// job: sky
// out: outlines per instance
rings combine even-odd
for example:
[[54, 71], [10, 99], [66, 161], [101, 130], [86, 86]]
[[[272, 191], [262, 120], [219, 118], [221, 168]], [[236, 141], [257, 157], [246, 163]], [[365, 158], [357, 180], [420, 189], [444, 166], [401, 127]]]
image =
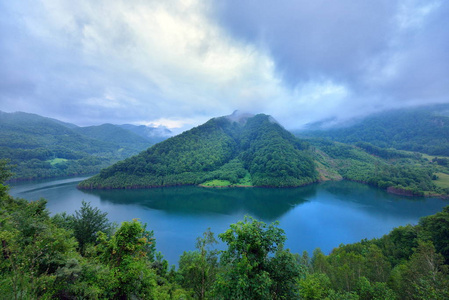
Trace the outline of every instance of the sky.
[[166, 126], [175, 132], [185, 130], [218, 116], [229, 115], [235, 110], [271, 115], [288, 129], [300, 128], [306, 124], [323, 120], [341, 121], [388, 109], [436, 103], [449, 103], [449, 1], [387, 0], [370, 1], [348, 0], [285, 0], [281, 1], [253, 0], [160, 0], [0, 0], [0, 110], [8, 112], [21, 111], [38, 114], [83, 126], [106, 123]]

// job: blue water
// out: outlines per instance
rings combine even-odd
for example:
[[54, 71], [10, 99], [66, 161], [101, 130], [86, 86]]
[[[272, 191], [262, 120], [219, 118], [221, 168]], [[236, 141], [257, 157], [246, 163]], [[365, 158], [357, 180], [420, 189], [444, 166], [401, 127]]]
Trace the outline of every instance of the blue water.
[[[47, 206], [51, 214], [66, 212], [70, 214], [79, 209], [83, 200], [107, 213], [110, 220], [118, 223], [136, 218], [147, 224], [147, 228], [154, 231], [157, 248], [171, 264], [176, 264], [183, 251], [194, 250], [195, 241], [209, 226], [215, 234], [223, 233], [231, 224], [243, 219], [246, 214], [266, 223], [279, 221], [287, 236], [286, 247], [297, 253], [307, 250], [310, 254], [317, 246], [326, 254], [339, 245], [382, 236], [395, 227], [408, 224], [416, 224], [420, 217], [436, 213], [449, 203], [449, 201], [436, 198], [412, 198], [388, 194], [384, 191], [358, 183], [345, 181], [321, 183], [299, 188], [279, 189], [255, 188], [203, 188], [194, 186], [131, 190], [82, 191], [75, 188], [77, 183], [85, 178], [72, 178], [67, 179], [28, 182], [11, 184], [10, 194], [32, 201], [44, 197], [48, 202]], [[217, 247], [223, 248], [224, 244]]]

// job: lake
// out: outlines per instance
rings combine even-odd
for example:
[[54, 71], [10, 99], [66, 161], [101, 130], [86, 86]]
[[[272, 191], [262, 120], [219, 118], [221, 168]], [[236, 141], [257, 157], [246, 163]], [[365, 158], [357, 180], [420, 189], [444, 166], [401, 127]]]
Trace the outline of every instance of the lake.
[[83, 200], [107, 213], [110, 220], [118, 223], [136, 218], [147, 224], [147, 229], [154, 231], [157, 248], [171, 264], [176, 264], [183, 251], [194, 250], [195, 241], [209, 226], [216, 235], [225, 231], [231, 224], [243, 219], [246, 214], [266, 223], [279, 221], [287, 236], [286, 248], [290, 248], [292, 252], [301, 253], [305, 250], [311, 255], [314, 249], [318, 247], [326, 254], [339, 245], [382, 236], [395, 227], [408, 224], [416, 224], [420, 217], [436, 213], [449, 203], [449, 201], [436, 198], [412, 198], [388, 194], [384, 191], [360, 183], [345, 181], [320, 183], [298, 188], [279, 189], [257, 188], [206, 188], [191, 186], [134, 190], [111, 190], [83, 191], [76, 189], [77, 183], [85, 178], [63, 179], [16, 183], [10, 184], [10, 195], [30, 200], [45, 198], [48, 202], [47, 206], [51, 214], [66, 212], [70, 214], [79, 209]]

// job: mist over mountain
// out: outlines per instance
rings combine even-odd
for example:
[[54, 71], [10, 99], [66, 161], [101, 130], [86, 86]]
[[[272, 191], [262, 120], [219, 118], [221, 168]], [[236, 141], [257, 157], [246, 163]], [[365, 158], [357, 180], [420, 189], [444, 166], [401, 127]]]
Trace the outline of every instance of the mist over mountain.
[[138, 135], [154, 143], [162, 141], [169, 137], [170, 137], [174, 134], [169, 129], [164, 126], [151, 127], [144, 125], [138, 125], [124, 124], [122, 125], [116, 125], [119, 127], [125, 129]]
[[310, 124], [308, 129], [294, 132], [301, 137], [320, 137], [346, 143], [367, 142], [379, 147], [390, 148], [426, 153], [432, 155], [442, 155], [449, 156], [449, 105], [444, 104], [440, 105], [424, 106], [419, 107], [398, 109], [370, 115], [362, 119], [354, 119], [338, 125], [331, 125], [333, 120], [329, 120], [318, 123]]
[[269, 116], [261, 114], [253, 116], [248, 114], [235, 112], [231, 115], [212, 119], [204, 124], [171, 138], [152, 147], [136, 156], [129, 158], [103, 170], [97, 175], [81, 183], [80, 188], [141, 188], [150, 187], [195, 184], [201, 184], [216, 180], [225, 182], [232, 185], [273, 186], [299, 186], [316, 181], [319, 177], [312, 159], [307, 151], [308, 147], [307, 143], [296, 138], [282, 127]]

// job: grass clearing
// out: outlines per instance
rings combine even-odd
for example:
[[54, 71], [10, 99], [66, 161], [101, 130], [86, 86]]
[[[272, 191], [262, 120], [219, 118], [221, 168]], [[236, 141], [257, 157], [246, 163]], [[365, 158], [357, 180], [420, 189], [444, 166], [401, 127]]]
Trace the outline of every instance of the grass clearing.
[[210, 187], [224, 187], [231, 186], [231, 182], [226, 180], [212, 180], [201, 184], [201, 186]]
[[221, 180], [217, 179], [208, 181], [201, 184], [200, 185], [200, 186], [207, 187], [252, 187], [251, 175], [247, 172], [248, 173], [235, 184], [232, 184], [230, 181], [226, 180]]
[[419, 153], [421, 154], [423, 158], [425, 158], [430, 161], [436, 157], [440, 158], [444, 158], [449, 159], [449, 156], [432, 155], [425, 154], [423, 153]]
[[63, 163], [69, 160], [62, 158], [53, 158], [55, 159], [47, 160], [47, 162], [48, 162], [53, 166], [59, 163]]
[[449, 188], [449, 175], [444, 173], [438, 172], [439, 173], [435, 173], [438, 177], [438, 179], [434, 181], [435, 185], [441, 188]]

